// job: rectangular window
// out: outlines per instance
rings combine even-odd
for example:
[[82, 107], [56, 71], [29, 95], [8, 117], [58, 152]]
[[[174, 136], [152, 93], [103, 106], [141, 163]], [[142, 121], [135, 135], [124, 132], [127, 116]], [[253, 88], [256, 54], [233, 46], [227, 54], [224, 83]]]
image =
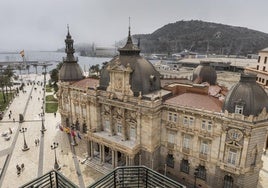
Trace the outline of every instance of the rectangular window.
[[257, 65], [257, 70], [259, 70], [259, 65]]
[[207, 130], [210, 131], [212, 130], [212, 122], [210, 121], [208, 121]]
[[235, 108], [235, 113], [238, 114], [243, 114], [243, 106], [241, 105], [236, 105]]
[[266, 67], [263, 67], [263, 71], [267, 70], [266, 69]]
[[176, 122], [177, 122], [177, 114], [173, 114], [173, 121]]
[[82, 108], [82, 116], [85, 117], [86, 115], [86, 108]]
[[267, 62], [267, 57], [265, 57], [264, 62], [265, 65]]
[[237, 150], [233, 149], [230, 149], [228, 154], [228, 158], [227, 162], [230, 164], [235, 165], [236, 163], [237, 154]]
[[79, 105], [75, 105], [75, 113], [78, 114], [79, 114]]
[[260, 58], [262, 57], [258, 56], [258, 64], [260, 62]]
[[168, 114], [168, 121], [172, 121], [172, 113], [170, 111]]
[[110, 122], [107, 120], [105, 120], [105, 126], [104, 127], [105, 131], [110, 132]]
[[206, 121], [204, 120], [202, 120], [201, 127], [203, 130], [206, 130]]
[[168, 136], [168, 142], [174, 144], [175, 142], [175, 133], [173, 131], [169, 131]]
[[183, 124], [186, 125], [188, 125], [188, 117], [186, 116], [184, 116], [183, 120]]
[[189, 149], [190, 147], [190, 142], [191, 136], [187, 135], [184, 135], [183, 143], [183, 147]]
[[136, 140], [136, 128], [134, 127], [130, 127], [130, 140]]
[[168, 121], [177, 122], [177, 118], [179, 116], [175, 113], [173, 113], [169, 112], [168, 115]]
[[121, 137], [122, 133], [122, 125], [119, 123], [117, 123], [117, 135], [120, 135]]
[[201, 141], [200, 149], [200, 153], [206, 155], [207, 155], [209, 151], [209, 146], [207, 141]]
[[189, 125], [192, 126], [194, 125], [194, 119], [195, 118], [191, 117], [189, 119]]

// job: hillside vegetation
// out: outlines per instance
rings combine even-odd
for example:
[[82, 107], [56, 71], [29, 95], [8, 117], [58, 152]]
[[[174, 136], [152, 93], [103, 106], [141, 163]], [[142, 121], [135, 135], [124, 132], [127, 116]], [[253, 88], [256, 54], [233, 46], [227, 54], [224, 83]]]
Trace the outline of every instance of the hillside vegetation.
[[247, 28], [214, 23], [200, 21], [194, 20], [189, 21], [179, 21], [175, 23], [171, 23], [166, 25], [150, 34], [141, 34], [132, 36], [136, 39], [140, 38], [140, 46], [143, 53], [176, 53], [180, 52], [185, 49], [201, 53], [207, 53], [224, 54], [228, 55], [232, 54], [237, 55], [244, 55], [252, 53], [256, 53], [260, 50], [268, 46], [268, 34]]

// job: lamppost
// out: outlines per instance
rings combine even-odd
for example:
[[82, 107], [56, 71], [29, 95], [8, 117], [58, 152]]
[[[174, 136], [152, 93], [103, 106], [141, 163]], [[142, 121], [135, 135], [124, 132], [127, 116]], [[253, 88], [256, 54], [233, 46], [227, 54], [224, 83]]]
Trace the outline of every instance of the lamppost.
[[44, 116], [43, 118], [44, 114], [42, 114], [42, 123], [41, 130], [40, 130], [43, 135], [44, 131], [46, 131], [46, 129], [44, 125]]
[[194, 188], [196, 188], [196, 180], [199, 173], [199, 169], [197, 168], [196, 168], [194, 174], [195, 181], [194, 182]]
[[55, 142], [53, 142], [52, 146], [51, 144], [51, 149], [54, 150], [55, 158], [54, 169], [56, 170], [60, 170], [61, 168], [58, 163], [57, 161], [56, 152], [56, 147], [57, 149], [59, 144]]
[[25, 136], [25, 132], [27, 132], [27, 128], [22, 128], [19, 130], [22, 134], [23, 132], [24, 141], [24, 145], [22, 149], [22, 151], [26, 151], [30, 149], [27, 144], [26, 141]]
[[74, 146], [78, 145], [76, 141], [75, 135], [76, 136], [74, 132], [75, 128], [75, 127], [74, 123], [71, 127], [71, 135], [73, 138], [73, 142], [70, 144]]

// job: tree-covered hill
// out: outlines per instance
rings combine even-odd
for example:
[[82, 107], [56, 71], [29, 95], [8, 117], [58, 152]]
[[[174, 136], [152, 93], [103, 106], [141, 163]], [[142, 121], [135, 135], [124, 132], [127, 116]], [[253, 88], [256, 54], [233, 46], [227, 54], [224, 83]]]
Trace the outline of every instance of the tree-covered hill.
[[256, 53], [260, 50], [268, 46], [268, 34], [247, 28], [214, 23], [195, 20], [189, 21], [179, 21], [175, 23], [171, 23], [166, 25], [150, 34], [142, 34], [132, 36], [136, 39], [140, 38], [140, 46], [143, 53], [176, 53], [180, 52], [185, 49], [193, 51], [200, 53], [218, 54], [235, 55], [244, 55], [252, 53]]

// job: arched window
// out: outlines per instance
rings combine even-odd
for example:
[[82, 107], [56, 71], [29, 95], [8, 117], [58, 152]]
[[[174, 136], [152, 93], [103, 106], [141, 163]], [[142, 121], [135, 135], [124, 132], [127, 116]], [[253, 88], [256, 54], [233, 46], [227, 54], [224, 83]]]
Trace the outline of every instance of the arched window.
[[174, 168], [174, 159], [173, 154], [168, 154], [166, 160], [167, 166], [173, 168]]
[[233, 181], [234, 181], [232, 177], [229, 175], [225, 175], [224, 180], [224, 184], [223, 188], [233, 188]]
[[189, 174], [190, 165], [188, 160], [183, 159], [181, 162], [181, 166], [179, 167], [181, 167], [181, 171], [186, 173]]

